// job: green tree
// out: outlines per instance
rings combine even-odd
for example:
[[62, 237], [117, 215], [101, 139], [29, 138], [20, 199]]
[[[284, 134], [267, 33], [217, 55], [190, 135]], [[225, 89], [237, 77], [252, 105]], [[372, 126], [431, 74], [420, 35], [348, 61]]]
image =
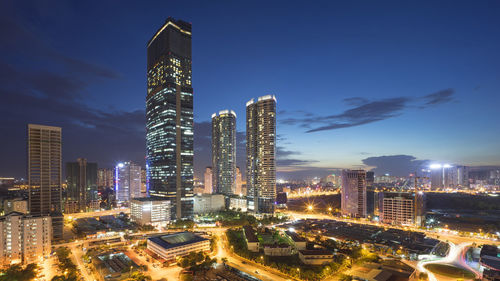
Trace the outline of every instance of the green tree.
[[23, 267], [21, 265], [17, 264], [9, 267], [1, 271], [0, 280], [1, 281], [28, 281], [32, 280], [36, 277], [36, 273], [37, 265], [35, 264], [28, 264], [27, 266]]

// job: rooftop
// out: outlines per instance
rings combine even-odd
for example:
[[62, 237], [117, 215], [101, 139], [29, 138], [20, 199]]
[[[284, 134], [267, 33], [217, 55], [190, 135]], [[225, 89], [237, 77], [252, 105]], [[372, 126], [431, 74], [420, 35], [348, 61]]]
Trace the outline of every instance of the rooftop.
[[255, 233], [256, 231], [252, 226], [246, 225], [244, 226], [243, 227], [245, 235], [245, 236], [248, 242], [257, 242], [259, 241], [257, 236]]
[[333, 252], [325, 249], [315, 249], [313, 250], [300, 250], [299, 252], [303, 255], [333, 255]]
[[202, 237], [195, 234], [191, 232], [181, 232], [172, 234], [156, 236], [154, 237], [148, 238], [148, 240], [153, 242], [158, 245], [166, 249], [177, 247], [185, 245], [204, 241], [208, 241], [208, 239]]

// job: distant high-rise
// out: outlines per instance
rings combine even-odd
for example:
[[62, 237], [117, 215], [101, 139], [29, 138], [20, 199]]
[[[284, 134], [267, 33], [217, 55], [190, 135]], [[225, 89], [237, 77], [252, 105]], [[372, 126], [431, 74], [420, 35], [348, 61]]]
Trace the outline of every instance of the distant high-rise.
[[469, 183], [469, 168], [466, 166], [454, 166], [446, 164], [443, 165], [439, 164], [432, 164], [431, 167], [431, 189], [435, 190], [439, 189], [448, 188], [453, 188], [468, 187]]
[[272, 95], [258, 97], [257, 103], [253, 99], [246, 103], [246, 138], [247, 154], [246, 181], [248, 197], [248, 208], [256, 213], [273, 213], [276, 194], [276, 164], [275, 160], [276, 140], [276, 98]]
[[239, 195], [243, 195], [242, 192], [242, 176], [241, 171], [239, 167], [236, 167], [236, 177], [235, 190], [234, 194]]
[[147, 44], [147, 86], [146, 109], [146, 132], [147, 154], [148, 191], [151, 196], [160, 196], [171, 200], [172, 212], [172, 219], [189, 218], [193, 216], [193, 95], [191, 67], [191, 24], [180, 20], [168, 18], [165, 23], [155, 34]]
[[90, 210], [95, 210], [97, 205], [97, 163], [90, 163], [84, 158], [78, 158], [76, 162], [70, 162], [66, 163], [66, 179], [67, 183], [65, 205], [65, 213], [71, 213]]
[[235, 189], [236, 169], [236, 114], [231, 110], [224, 110], [219, 112], [218, 116], [215, 112], [212, 116], [212, 169], [213, 175], [212, 183], [215, 193], [227, 195], [232, 195]]
[[209, 194], [213, 193], [212, 176], [213, 178], [212, 167], [206, 167], [204, 174], [204, 192], [202, 193]]
[[62, 240], [63, 228], [62, 204], [61, 200], [62, 194], [61, 186], [62, 168], [62, 131], [60, 127], [28, 124], [28, 165], [27, 169], [29, 189], [29, 210], [31, 215], [40, 216], [50, 215], [52, 218], [52, 240]]
[[115, 176], [116, 180], [115, 187], [115, 197], [117, 202], [123, 204], [128, 205], [131, 198], [138, 198], [142, 197], [141, 188], [141, 167], [131, 162], [122, 162], [117, 165], [115, 169]]
[[351, 216], [356, 217], [367, 217], [367, 212], [366, 171], [362, 170], [343, 170], [342, 173], [341, 208], [342, 214]]
[[114, 185], [114, 173], [112, 169], [100, 168], [98, 170], [98, 179], [97, 181], [98, 187], [103, 188], [112, 188]]

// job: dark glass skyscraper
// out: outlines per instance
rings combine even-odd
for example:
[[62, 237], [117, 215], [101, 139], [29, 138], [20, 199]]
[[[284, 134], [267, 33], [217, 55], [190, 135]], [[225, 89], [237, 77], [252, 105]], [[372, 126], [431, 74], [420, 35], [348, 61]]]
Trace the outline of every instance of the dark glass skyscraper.
[[218, 116], [215, 112], [212, 116], [212, 165], [213, 175], [212, 184], [216, 193], [227, 195], [231, 195], [235, 192], [236, 185], [236, 114], [232, 110], [224, 110], [219, 112]]
[[66, 163], [66, 178], [67, 184], [66, 193], [65, 212], [70, 213], [90, 210], [94, 210], [97, 205], [97, 163], [90, 163], [84, 158], [78, 158], [76, 162], [70, 162]]
[[191, 24], [180, 20], [168, 18], [165, 23], [154, 35], [147, 45], [147, 87], [146, 110], [147, 157], [148, 193], [152, 196], [158, 196], [169, 198], [172, 204], [172, 219], [189, 218], [193, 213], [193, 91], [191, 83]]
[[256, 103], [253, 99], [246, 103], [246, 124], [247, 158], [247, 168], [246, 172], [248, 196], [248, 207], [256, 213], [273, 213], [276, 196], [276, 163], [275, 159], [276, 137], [276, 98], [272, 95], [258, 97]]

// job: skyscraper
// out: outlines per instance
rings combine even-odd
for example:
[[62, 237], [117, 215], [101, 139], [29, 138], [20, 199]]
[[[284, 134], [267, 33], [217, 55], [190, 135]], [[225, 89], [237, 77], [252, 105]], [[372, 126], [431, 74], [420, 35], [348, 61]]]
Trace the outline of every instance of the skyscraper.
[[236, 167], [236, 181], [235, 185], [236, 185], [234, 194], [239, 195], [243, 195], [242, 192], [242, 176], [241, 171], [239, 167]]
[[62, 240], [63, 228], [62, 204], [61, 199], [62, 195], [61, 191], [62, 151], [62, 131], [60, 127], [56, 127], [32, 124], [28, 124], [28, 162], [27, 169], [29, 189], [29, 209], [31, 215], [40, 216], [50, 215], [52, 218], [52, 240]]
[[134, 198], [138, 198], [142, 197], [141, 188], [141, 167], [131, 162], [122, 162], [117, 165], [115, 169], [115, 176], [116, 180], [115, 187], [115, 197], [117, 202], [125, 205], [129, 205], [130, 199]]
[[235, 189], [236, 169], [236, 114], [231, 110], [224, 110], [219, 112], [218, 116], [215, 112], [212, 116], [212, 168], [213, 176], [212, 183], [215, 193], [227, 195], [232, 195]]
[[276, 167], [275, 159], [276, 137], [276, 98], [272, 95], [258, 97], [257, 103], [253, 99], [247, 102], [246, 107], [246, 123], [247, 161], [246, 180], [249, 205], [248, 207], [256, 213], [273, 213], [276, 194]]
[[213, 174], [212, 171], [212, 167], [206, 167], [204, 174], [204, 191], [203, 193], [207, 194], [211, 194], [213, 191], [212, 178]]
[[85, 158], [78, 158], [76, 162], [70, 162], [66, 163], [66, 179], [67, 183], [65, 205], [65, 212], [70, 213], [91, 210], [95, 210], [97, 206], [97, 163], [88, 163]]
[[150, 196], [160, 196], [171, 200], [172, 212], [172, 219], [188, 218], [192, 217], [193, 211], [193, 91], [191, 83], [191, 24], [180, 20], [176, 20], [169, 17], [164, 24], [155, 34], [147, 44], [147, 86], [146, 109], [146, 127], [148, 190]]
[[341, 207], [342, 214], [351, 216], [356, 217], [366, 217], [367, 213], [366, 182], [366, 172], [363, 170], [342, 170]]
[[112, 188], [114, 185], [114, 173], [112, 169], [100, 168], [98, 170], [98, 177], [97, 184], [98, 182], [98, 187], [103, 188]]

